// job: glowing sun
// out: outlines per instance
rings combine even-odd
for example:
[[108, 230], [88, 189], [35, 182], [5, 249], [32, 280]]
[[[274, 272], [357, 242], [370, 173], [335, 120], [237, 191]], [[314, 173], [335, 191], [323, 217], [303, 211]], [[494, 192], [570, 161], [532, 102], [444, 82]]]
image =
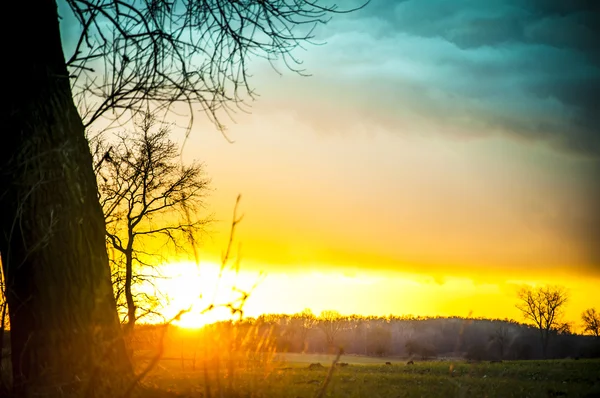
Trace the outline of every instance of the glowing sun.
[[[157, 297], [160, 293], [160, 308], [156, 311], [168, 321], [180, 315], [173, 323], [186, 328], [198, 328], [217, 321], [235, 318], [232, 308], [238, 308], [244, 297], [244, 293], [252, 289], [260, 280], [260, 274], [238, 271], [228, 268], [221, 270], [219, 266], [213, 263], [205, 263], [197, 264], [189, 262], [177, 263], [165, 264], [151, 271], [155, 277], [153, 284], [146, 283], [137, 289], [138, 293], [143, 293]], [[159, 316], [149, 318], [147, 322], [159, 322], [163, 319]]]

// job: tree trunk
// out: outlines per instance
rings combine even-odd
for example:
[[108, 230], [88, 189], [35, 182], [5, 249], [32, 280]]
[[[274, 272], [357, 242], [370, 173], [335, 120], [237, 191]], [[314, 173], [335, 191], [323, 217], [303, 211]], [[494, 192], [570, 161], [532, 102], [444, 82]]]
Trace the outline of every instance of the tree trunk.
[[[0, 369], [3, 369], [4, 355], [4, 347], [6, 327], [7, 305], [6, 301], [3, 301], [2, 306], [2, 313], [0, 321]], [[5, 385], [5, 379], [0, 374], [0, 396], [5, 393], [9, 392], [9, 387]]]
[[2, 308], [0, 320], [0, 363], [4, 357], [4, 337], [6, 329], [7, 302], [3, 302], [1, 306]]
[[548, 337], [549, 339], [548, 331], [540, 330], [541, 334], [542, 352], [542, 358], [547, 360]]
[[0, 251], [6, 280], [11, 328], [12, 361], [15, 395], [19, 397], [80, 396], [84, 395], [113, 396], [111, 391], [120, 390], [133, 374], [124, 346], [112, 291], [104, 234], [104, 221], [97, 197], [97, 191], [92, 162], [81, 119], [74, 105], [61, 43], [55, 0], [39, 0], [34, 2], [12, 1], [3, 5], [6, 17], [17, 21], [21, 29], [10, 32], [16, 24], [2, 23], [4, 95], [8, 103], [1, 108], [2, 131], [0, 155]]
[[133, 267], [133, 238], [130, 236], [129, 240], [130, 244], [127, 248], [125, 255], [126, 255], [126, 260], [125, 293], [127, 305], [128, 315], [128, 319], [126, 327], [127, 333], [128, 334], [132, 333], [135, 325], [136, 319], [136, 308], [134, 299], [132, 291]]

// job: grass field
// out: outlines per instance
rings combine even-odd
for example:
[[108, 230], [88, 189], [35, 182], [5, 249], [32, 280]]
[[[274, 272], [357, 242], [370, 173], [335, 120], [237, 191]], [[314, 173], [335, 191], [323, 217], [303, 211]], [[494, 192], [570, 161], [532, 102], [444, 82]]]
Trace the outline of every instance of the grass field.
[[[336, 367], [325, 392], [324, 397], [393, 397], [600, 397], [600, 360], [521, 361], [496, 363], [467, 363], [463, 361], [418, 361], [413, 365], [406, 365], [404, 361], [356, 356], [342, 356], [339, 362], [346, 362], [348, 366]], [[173, 361], [163, 361], [144, 380], [148, 385], [191, 397], [219, 396], [218, 391], [231, 392], [225, 396], [244, 397], [279, 397], [304, 398], [313, 397], [321, 388], [327, 376], [333, 357], [324, 355], [287, 354], [276, 358], [268, 364], [231, 372], [224, 367], [217, 379], [214, 369], [207, 372], [209, 392], [203, 369], [182, 368], [180, 363]], [[320, 362], [324, 367], [310, 370], [308, 364]], [[384, 365], [387, 360], [393, 365]]]

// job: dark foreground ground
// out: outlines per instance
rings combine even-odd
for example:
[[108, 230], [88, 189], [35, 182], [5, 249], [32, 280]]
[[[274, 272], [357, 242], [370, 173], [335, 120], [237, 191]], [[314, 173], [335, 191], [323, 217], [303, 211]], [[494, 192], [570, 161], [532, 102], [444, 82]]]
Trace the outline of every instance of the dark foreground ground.
[[[323, 397], [387, 397], [600, 397], [600, 360], [515, 361], [467, 363], [463, 361], [415, 361], [415, 365], [407, 365], [404, 361], [350, 356], [343, 356], [339, 361], [348, 365], [335, 367]], [[305, 398], [317, 396], [327, 378], [332, 357], [294, 354], [236, 369], [225, 363], [218, 367], [220, 372], [198, 365], [194, 366], [174, 360], [161, 361], [145, 378], [144, 383], [148, 387], [171, 392], [184, 397], [280, 397]], [[323, 365], [309, 367], [312, 362]]]

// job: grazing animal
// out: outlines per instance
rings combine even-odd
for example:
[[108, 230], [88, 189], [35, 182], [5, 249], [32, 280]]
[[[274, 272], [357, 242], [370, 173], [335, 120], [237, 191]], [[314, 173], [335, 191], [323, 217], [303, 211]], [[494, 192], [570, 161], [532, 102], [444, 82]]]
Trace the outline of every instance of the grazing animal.
[[340, 362], [336, 364], [336, 366], [343, 367], [348, 366], [348, 363]]
[[324, 368], [322, 367], [324, 366], [319, 363], [311, 363], [308, 368], [311, 370], [315, 369], [319, 369]]
[[413, 360], [409, 360], [406, 364], [407, 365], [414, 365], [414, 361]]
[[392, 365], [392, 363], [390, 362], [385, 362], [386, 365]]

